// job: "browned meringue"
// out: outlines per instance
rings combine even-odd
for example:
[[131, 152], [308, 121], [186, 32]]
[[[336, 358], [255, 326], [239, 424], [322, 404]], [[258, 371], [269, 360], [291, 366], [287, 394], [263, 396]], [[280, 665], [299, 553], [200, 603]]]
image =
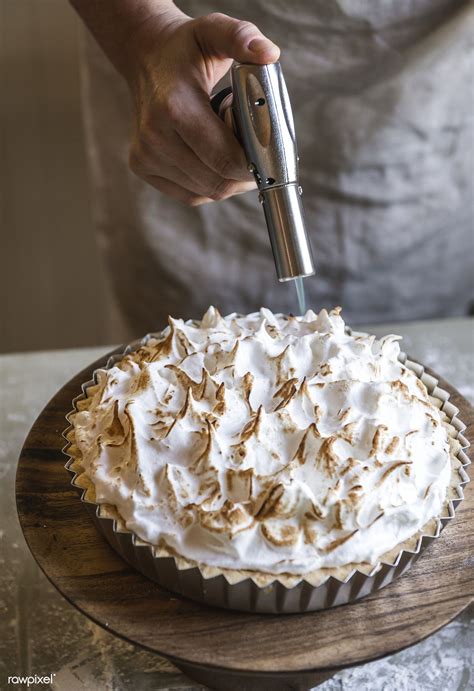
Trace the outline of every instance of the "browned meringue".
[[338, 309], [297, 318], [273, 314], [268, 310], [244, 316], [232, 314], [224, 318], [211, 306], [200, 323], [170, 319], [169, 328], [110, 369], [98, 372], [98, 386], [87, 409], [77, 413], [72, 420], [84, 470], [94, 485], [97, 503], [114, 504], [129, 530], [151, 544], [168, 546], [174, 553], [206, 566], [274, 573], [304, 574], [317, 569], [361, 562], [374, 563], [379, 556], [410, 537], [442, 510], [451, 474], [449, 440], [438, 409], [431, 404], [425, 388], [417, 376], [398, 361], [398, 336], [388, 336], [378, 341], [364, 334], [347, 335]]

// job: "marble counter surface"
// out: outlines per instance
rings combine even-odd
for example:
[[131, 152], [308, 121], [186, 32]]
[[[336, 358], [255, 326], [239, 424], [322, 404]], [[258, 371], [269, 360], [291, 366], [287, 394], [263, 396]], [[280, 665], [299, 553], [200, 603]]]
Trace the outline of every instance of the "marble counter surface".
[[[72, 607], [57, 593], [37, 567], [26, 546], [16, 516], [14, 496], [14, 482], [17, 460], [24, 439], [33, 421], [47, 401], [67, 379], [112, 348], [88, 348], [81, 349], [0, 356], [0, 690], [8, 687], [8, 675], [54, 675], [51, 689], [69, 691], [179, 689], [200, 689], [164, 659], [126, 643], [99, 628]], [[472, 606], [456, 620], [425, 641], [391, 657], [366, 665], [341, 672], [318, 688], [322, 691], [344, 690], [349, 691], [462, 691], [474, 688], [474, 610]], [[415, 358], [432, 367], [474, 403], [474, 321], [467, 319], [445, 320], [380, 326], [368, 329], [376, 334], [398, 333], [405, 337], [401, 347]], [[29, 688], [49, 688], [40, 684]]]

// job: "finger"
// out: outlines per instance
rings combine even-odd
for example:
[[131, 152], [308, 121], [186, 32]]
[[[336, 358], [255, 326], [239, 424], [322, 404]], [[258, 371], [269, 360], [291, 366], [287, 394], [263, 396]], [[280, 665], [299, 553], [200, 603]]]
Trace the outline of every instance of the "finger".
[[279, 58], [280, 52], [279, 48], [263, 34], [255, 25], [250, 22], [239, 20], [220, 13], [213, 13], [195, 21], [194, 26], [195, 36], [204, 54], [221, 58], [231, 58], [239, 62], [259, 64], [275, 63]]
[[[159, 150], [160, 157], [164, 157], [167, 161], [181, 169], [190, 178], [200, 185], [199, 192], [209, 197], [218, 196], [226, 182], [237, 179], [230, 176], [224, 177], [204, 163], [177, 131], [170, 131], [160, 137], [160, 144], [154, 148], [155, 155]], [[245, 181], [249, 181], [253, 179], [249, 172], [245, 169], [241, 176]], [[148, 151], [153, 154], [151, 150]]]
[[146, 175], [142, 178], [159, 191], [184, 204], [193, 207], [212, 202], [213, 200], [204, 196], [196, 194], [175, 183], [160, 176], [154, 175]]
[[[203, 204], [212, 202], [217, 200], [205, 196], [197, 194], [167, 178], [156, 175], [142, 175], [143, 179], [161, 192], [189, 206], [198, 206]], [[254, 183], [236, 183], [235, 188], [221, 198], [224, 199], [239, 194], [244, 193], [255, 187]]]
[[170, 180], [194, 193], [217, 200], [257, 188], [253, 180], [242, 182], [223, 178], [207, 167], [185, 143], [177, 133], [171, 132], [165, 136], [160, 137], [160, 141], [153, 146], [148, 142], [142, 141], [140, 145], [138, 155], [133, 147], [130, 156], [130, 168], [139, 175], [156, 175]]
[[[214, 175], [216, 181], [211, 188], [206, 188], [206, 185], [202, 183], [201, 178], [189, 175], [185, 169], [172, 164], [169, 159], [164, 156], [162, 151], [151, 150], [137, 155], [131, 151], [129, 162], [130, 168], [134, 173], [143, 178], [150, 176], [155, 176], [167, 179], [183, 187], [191, 192], [196, 194], [210, 197], [209, 190], [214, 191], [217, 187], [221, 179], [216, 175]], [[205, 165], [199, 164], [205, 169]]]
[[244, 152], [234, 134], [213, 111], [205, 94], [200, 93], [190, 106], [188, 112], [180, 116], [175, 123], [175, 129], [188, 146], [206, 166], [223, 178], [245, 181], [249, 181], [251, 177], [247, 167], [247, 163]]
[[156, 167], [151, 167], [142, 173], [142, 176], [156, 176], [167, 179], [194, 194], [205, 197], [214, 201], [222, 200], [234, 195], [244, 193], [256, 189], [256, 183], [253, 181], [244, 182], [217, 178], [219, 183], [210, 188], [206, 188], [198, 179], [190, 177], [181, 169], [165, 161], [160, 161]]

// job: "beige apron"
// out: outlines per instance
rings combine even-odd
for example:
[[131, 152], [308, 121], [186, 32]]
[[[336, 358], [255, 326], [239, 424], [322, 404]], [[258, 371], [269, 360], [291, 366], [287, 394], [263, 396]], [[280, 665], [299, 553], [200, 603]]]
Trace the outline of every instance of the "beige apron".
[[[294, 109], [306, 213], [318, 274], [305, 282], [309, 305], [314, 309], [341, 304], [348, 322], [384, 321], [464, 314], [470, 309], [474, 297], [472, 252], [473, 248], [472, 37], [474, 33], [473, 5], [444, 0], [342, 0], [270, 1], [201, 1], [176, 3], [192, 17], [216, 11], [252, 21], [282, 48], [281, 61]], [[84, 41], [83, 89], [85, 121], [99, 241], [121, 311], [136, 335], [163, 326], [167, 316], [198, 317], [212, 303], [224, 313], [253, 311], [264, 305], [276, 311], [297, 311], [294, 286], [277, 282], [263, 215], [254, 192], [194, 209], [179, 205], [139, 180], [128, 169], [129, 98], [127, 88], [90, 37]]]

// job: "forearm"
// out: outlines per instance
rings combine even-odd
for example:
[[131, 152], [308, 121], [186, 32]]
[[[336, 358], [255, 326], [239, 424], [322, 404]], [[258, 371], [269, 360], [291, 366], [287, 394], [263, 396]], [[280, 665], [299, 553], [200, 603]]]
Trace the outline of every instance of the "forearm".
[[158, 29], [167, 27], [177, 21], [183, 20], [187, 17], [177, 8], [172, 0], [69, 0], [73, 6], [117, 70], [127, 77], [130, 57], [129, 48], [134, 38], [148, 22], [153, 21]]

